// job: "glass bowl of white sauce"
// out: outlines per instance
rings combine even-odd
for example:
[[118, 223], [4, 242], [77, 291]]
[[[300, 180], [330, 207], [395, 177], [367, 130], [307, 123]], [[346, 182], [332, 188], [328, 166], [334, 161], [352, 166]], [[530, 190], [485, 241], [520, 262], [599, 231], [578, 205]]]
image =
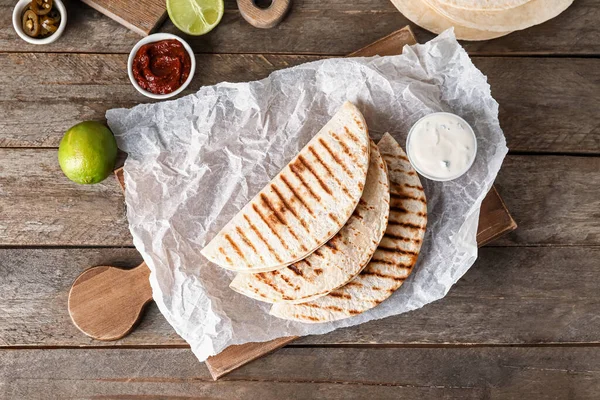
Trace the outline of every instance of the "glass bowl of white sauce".
[[455, 114], [444, 112], [438, 112], [424, 116], [413, 125], [408, 134], [406, 147], [409, 160], [417, 172], [426, 178], [436, 181], [448, 181], [458, 178], [468, 171], [474, 162], [477, 151], [477, 142], [475, 134], [470, 125], [463, 119]]

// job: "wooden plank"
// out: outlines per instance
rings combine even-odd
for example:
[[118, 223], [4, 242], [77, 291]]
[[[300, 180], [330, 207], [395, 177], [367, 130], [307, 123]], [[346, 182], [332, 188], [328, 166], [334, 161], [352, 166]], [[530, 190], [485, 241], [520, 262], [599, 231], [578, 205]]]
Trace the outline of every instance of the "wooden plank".
[[596, 399], [600, 388], [600, 347], [504, 347], [500, 348], [461, 348], [451, 349], [427, 348], [286, 348], [235, 371], [221, 381], [211, 382], [207, 371], [187, 349], [107, 349], [13, 350], [0, 352], [0, 392], [3, 398], [47, 398], [59, 395], [63, 398], [145, 398], [162, 398], [168, 396], [220, 399], [242, 398], [257, 399], [399, 399], [568, 399]]
[[[349, 2], [339, 1], [295, 0], [290, 13], [279, 26], [270, 30], [260, 30], [251, 26], [242, 18], [233, 1], [229, 2], [223, 18], [219, 26], [207, 35], [196, 37], [185, 37], [196, 52], [239, 53], [270, 53], [344, 55], [356, 50], [408, 24], [413, 28], [420, 42], [428, 40], [434, 35], [417, 27], [394, 9], [389, 0], [381, 0]], [[599, 0], [578, 0], [565, 12], [556, 18], [541, 25], [491, 41], [465, 43], [465, 48], [473, 54], [487, 55], [518, 54], [577, 54], [581, 55], [600, 54], [600, 13]], [[59, 41], [47, 46], [35, 46], [18, 39], [10, 23], [0, 25], [0, 51], [17, 52], [48, 52], [128, 53], [139, 39], [139, 35], [133, 32], [86, 6], [72, 1], [69, 5], [69, 27]], [[0, 0], [0, 17], [9, 22], [14, 0]], [[159, 31], [181, 34], [168, 20]]]
[[[0, 173], [0, 245], [11, 246], [132, 246], [132, 241], [127, 225], [122, 193], [115, 179], [108, 179], [98, 185], [78, 185], [69, 181], [62, 173], [56, 160], [56, 149], [0, 149], [1, 168]], [[600, 243], [600, 223], [596, 217], [600, 204], [598, 189], [600, 185], [600, 158], [589, 157], [533, 156], [508, 155], [498, 177], [496, 187], [506, 202], [513, 217], [519, 225], [519, 229], [494, 244], [504, 245], [596, 245]]]
[[[0, 147], [56, 147], [65, 131], [71, 126], [83, 120], [103, 120], [106, 110], [115, 107], [129, 107], [150, 101], [132, 87], [125, 73], [126, 55], [70, 54], [16, 54], [0, 54], [0, 88], [0, 116]], [[597, 111], [600, 107], [600, 59], [584, 58], [475, 58], [474, 62], [489, 78], [493, 94], [500, 105], [500, 121], [506, 135], [509, 148], [514, 151], [600, 154], [600, 137], [597, 126]], [[225, 81], [235, 82], [262, 79], [275, 70], [319, 59], [311, 56], [253, 55], [198, 55], [197, 59], [199, 71], [186, 93], [193, 93], [203, 86]], [[46, 73], [23, 65], [49, 65]]]
[[44, 149], [1, 149], [0, 154], [1, 165], [0, 170], [0, 245], [47, 245], [58, 246], [89, 245], [112, 246], [131, 246], [132, 242], [127, 223], [124, 200], [121, 190], [116, 180], [110, 178], [100, 183], [92, 185], [78, 185], [67, 179], [62, 172], [58, 163], [56, 150]]
[[[592, 317], [600, 306], [597, 284], [600, 279], [600, 247], [542, 247], [488, 248], [480, 249], [480, 258], [444, 299], [412, 312], [321, 335], [301, 338], [290, 345], [360, 345], [377, 344], [386, 345], [463, 344], [494, 345], [505, 344], [600, 343], [600, 319]], [[67, 308], [67, 298], [70, 285], [83, 270], [94, 265], [136, 266], [142, 260], [135, 249], [0, 249], [0, 274], [3, 284], [0, 293], [0, 346], [12, 347], [17, 346], [186, 346], [184, 342], [167, 323], [154, 304], [149, 305], [139, 326], [128, 336], [116, 342], [96, 342], [81, 333], [70, 321]]]

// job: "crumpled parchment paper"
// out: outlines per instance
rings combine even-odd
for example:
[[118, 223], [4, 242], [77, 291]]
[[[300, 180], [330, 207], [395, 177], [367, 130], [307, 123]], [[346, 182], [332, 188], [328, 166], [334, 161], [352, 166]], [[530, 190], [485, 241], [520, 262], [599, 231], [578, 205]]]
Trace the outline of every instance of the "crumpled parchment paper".
[[[120, 148], [129, 154], [125, 166], [127, 216], [134, 242], [152, 272], [150, 278], [154, 299], [167, 320], [188, 343], [200, 361], [234, 344], [270, 340], [281, 336], [319, 334], [416, 309], [443, 297], [477, 258], [476, 235], [480, 204], [491, 187], [507, 151], [504, 136], [498, 121], [498, 104], [492, 97], [485, 76], [476, 68], [449, 30], [424, 45], [406, 46], [401, 56], [326, 59], [275, 72], [263, 80], [245, 83], [224, 83], [202, 88], [196, 93], [176, 100], [108, 111], [106, 117]], [[202, 248], [319, 130], [346, 100], [354, 102], [363, 112], [372, 135], [377, 138], [387, 130], [404, 146], [409, 127], [422, 116], [435, 111], [449, 111], [460, 115], [472, 125], [477, 135], [478, 152], [474, 165], [463, 177], [451, 182], [433, 182], [422, 178], [428, 201], [428, 228], [418, 263], [412, 275], [392, 297], [368, 312], [349, 319], [323, 324], [305, 324], [280, 320], [267, 314], [271, 305], [249, 299], [227, 288], [234, 275], [210, 263], [199, 253]]]

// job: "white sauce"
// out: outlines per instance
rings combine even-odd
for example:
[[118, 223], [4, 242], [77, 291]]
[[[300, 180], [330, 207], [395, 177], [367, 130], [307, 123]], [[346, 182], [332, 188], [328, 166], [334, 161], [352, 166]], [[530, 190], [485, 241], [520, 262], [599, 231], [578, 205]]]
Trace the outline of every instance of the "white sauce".
[[428, 178], [436, 180], [450, 180], [458, 177], [469, 169], [475, 157], [476, 151], [476, 139], [471, 127], [461, 118], [451, 113], [433, 113], [422, 118], [412, 127], [408, 138], [407, 149], [410, 160], [417, 171]]

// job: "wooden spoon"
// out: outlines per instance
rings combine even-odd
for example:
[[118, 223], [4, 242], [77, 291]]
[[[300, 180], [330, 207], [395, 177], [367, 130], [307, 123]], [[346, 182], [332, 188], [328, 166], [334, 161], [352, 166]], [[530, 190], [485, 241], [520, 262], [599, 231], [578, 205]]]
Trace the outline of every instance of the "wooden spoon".
[[258, 28], [271, 28], [277, 25], [282, 20], [289, 9], [291, 4], [291, 0], [273, 0], [269, 6], [265, 8], [258, 7], [256, 4], [256, 0], [237, 0], [238, 7], [243, 18], [252, 25]]
[[88, 269], [78, 276], [71, 288], [68, 299], [68, 309], [72, 320], [76, 327], [85, 334], [95, 339], [107, 341], [120, 339], [131, 331], [140, 317], [144, 308], [152, 299], [152, 291], [148, 281], [150, 272], [146, 264], [143, 263], [132, 269], [124, 269], [111, 266], [99, 266]]

